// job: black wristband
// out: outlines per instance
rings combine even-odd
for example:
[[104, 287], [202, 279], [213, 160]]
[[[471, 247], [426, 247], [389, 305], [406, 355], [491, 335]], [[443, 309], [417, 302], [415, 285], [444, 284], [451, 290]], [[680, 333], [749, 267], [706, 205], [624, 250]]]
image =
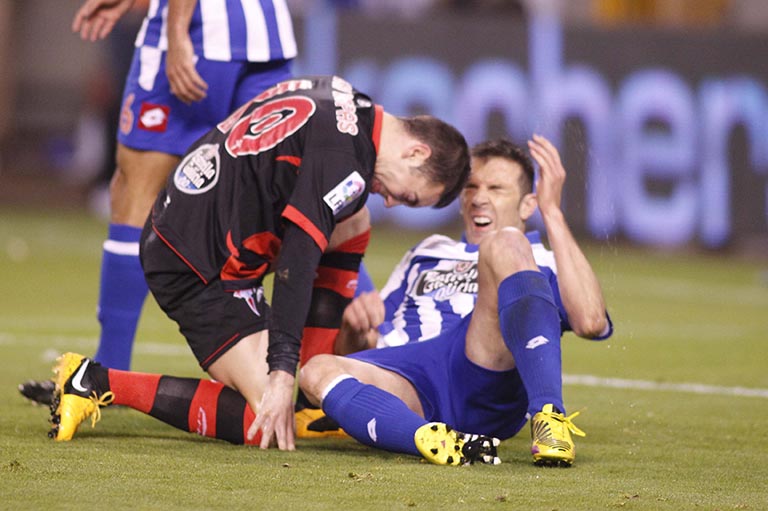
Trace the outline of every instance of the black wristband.
[[299, 360], [300, 340], [282, 332], [270, 331], [268, 348], [267, 361], [270, 373], [276, 370], [282, 370], [292, 375], [295, 374]]

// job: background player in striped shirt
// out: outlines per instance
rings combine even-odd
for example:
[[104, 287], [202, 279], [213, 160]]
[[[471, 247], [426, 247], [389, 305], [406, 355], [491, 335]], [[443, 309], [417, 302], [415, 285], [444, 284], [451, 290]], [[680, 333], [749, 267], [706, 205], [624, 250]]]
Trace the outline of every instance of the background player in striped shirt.
[[[291, 20], [285, 0], [242, 1], [238, 0], [150, 0], [148, 11], [136, 38], [132, 64], [126, 80], [117, 135], [116, 168], [110, 186], [110, 221], [103, 251], [98, 309], [101, 331], [95, 359], [108, 367], [129, 369], [137, 325], [148, 290], [139, 260], [139, 236], [152, 204], [171, 171], [191, 144], [238, 107], [270, 86], [291, 76], [291, 62], [298, 53]], [[108, 36], [117, 22], [131, 7], [135, 0], [86, 0], [76, 14], [71, 27], [85, 40], [96, 41]], [[53, 387], [50, 381], [31, 381], [18, 386], [23, 395], [39, 402], [50, 403]]]
[[[439, 235], [430, 236], [406, 254], [382, 290], [383, 302], [377, 293], [362, 294], [346, 308], [337, 342], [337, 352], [348, 353], [377, 346], [386, 349], [370, 350], [344, 357], [325, 355], [312, 359], [302, 371], [302, 390], [347, 432], [362, 443], [394, 451], [421, 454], [434, 462], [453, 464], [476, 458], [476, 452], [461, 452], [465, 445], [476, 449], [476, 442], [449, 432], [435, 421], [474, 433], [509, 438], [526, 423], [526, 414], [532, 418], [533, 454], [536, 463], [570, 465], [576, 455], [570, 432], [581, 433], [563, 413], [560, 337], [565, 329], [589, 339], [605, 339], [613, 332], [597, 277], [571, 234], [559, 205], [566, 175], [555, 147], [545, 138], [535, 136], [528, 146], [542, 173], [533, 195], [534, 166], [522, 150], [505, 140], [480, 144], [473, 149], [473, 170], [460, 199], [465, 231], [461, 242]], [[525, 223], [539, 205], [552, 251], [545, 249], [537, 232], [524, 233]]]

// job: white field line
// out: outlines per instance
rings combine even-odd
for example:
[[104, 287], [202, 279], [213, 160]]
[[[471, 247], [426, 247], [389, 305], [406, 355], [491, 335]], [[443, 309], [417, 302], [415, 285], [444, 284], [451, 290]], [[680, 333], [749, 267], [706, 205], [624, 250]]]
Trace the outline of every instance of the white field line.
[[[637, 380], [601, 377], [590, 375], [583, 375], [563, 374], [563, 384], [568, 385], [606, 388], [689, 393], [704, 395], [715, 395], [768, 398], [768, 389], [740, 387], [717, 386], [698, 383], [662, 383], [645, 380]], [[96, 339], [79, 336], [69, 336], [61, 335], [55, 336], [45, 335], [37, 336], [33, 339], [0, 332], [0, 346], [7, 345], [25, 345], [30, 347], [42, 344], [48, 347], [41, 355], [46, 362], [51, 362], [63, 351], [69, 349], [94, 350], [96, 346]], [[134, 353], [144, 355], [164, 357], [192, 356], [191, 352], [185, 344], [171, 344], [143, 341], [139, 341], [134, 346]]]
[[730, 387], [709, 385], [697, 383], [661, 383], [644, 380], [635, 380], [615, 378], [607, 378], [590, 375], [575, 375], [563, 374], [563, 383], [567, 385], [577, 385], [594, 387], [624, 389], [656, 391], [665, 391], [700, 394], [705, 395], [717, 395], [768, 398], [768, 389], [740, 387]]
[[713, 304], [718, 305], [725, 303], [737, 303], [742, 306], [751, 307], [768, 307], [768, 287], [757, 284], [730, 284], [699, 282], [689, 280], [648, 276], [641, 277], [622, 275], [614, 281], [610, 276], [606, 276], [602, 279], [604, 287], [610, 289], [612, 293], [623, 296], [654, 298], [684, 300], [689, 303]]
[[[97, 337], [43, 334], [39, 335], [20, 336], [0, 331], [0, 346], [18, 346], [23, 345], [32, 349], [41, 347], [45, 347], [47, 353], [56, 352], [52, 357], [48, 356], [52, 360], [62, 352], [68, 350], [94, 351], [97, 346]], [[155, 356], [192, 356], [191, 350], [181, 339], [177, 344], [162, 343], [147, 341], [139, 341], [134, 344], [133, 353]]]

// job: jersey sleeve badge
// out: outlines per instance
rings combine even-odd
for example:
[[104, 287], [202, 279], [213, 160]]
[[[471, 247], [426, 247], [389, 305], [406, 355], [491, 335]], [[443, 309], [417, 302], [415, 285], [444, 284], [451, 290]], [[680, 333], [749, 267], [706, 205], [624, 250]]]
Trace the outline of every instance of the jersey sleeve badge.
[[188, 155], [180, 164], [176, 169], [174, 176], [174, 184], [177, 189], [184, 193], [194, 195], [201, 194], [209, 190], [215, 186], [219, 178], [220, 172], [219, 144], [202, 144]]
[[343, 208], [353, 202], [363, 194], [366, 185], [365, 181], [357, 171], [354, 171], [350, 174], [323, 197], [324, 201], [333, 212], [334, 215], [338, 214]]

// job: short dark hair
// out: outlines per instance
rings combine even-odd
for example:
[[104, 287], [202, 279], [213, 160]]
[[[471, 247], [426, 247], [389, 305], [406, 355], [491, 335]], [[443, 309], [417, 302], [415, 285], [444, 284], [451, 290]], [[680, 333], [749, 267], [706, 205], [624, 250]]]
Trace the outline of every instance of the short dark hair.
[[518, 163], [521, 167], [523, 171], [519, 178], [519, 183], [520, 189], [523, 195], [528, 194], [533, 192], [534, 177], [534, 168], [532, 160], [528, 154], [519, 146], [507, 139], [501, 138], [487, 141], [476, 144], [471, 151], [472, 157], [477, 159], [486, 160], [495, 157], [506, 159]]
[[413, 117], [401, 118], [407, 132], [431, 148], [431, 154], [421, 169], [432, 182], [442, 184], [445, 188], [434, 208], [440, 208], [447, 206], [459, 195], [470, 173], [470, 161], [468, 145], [463, 135], [451, 125], [427, 114]]

